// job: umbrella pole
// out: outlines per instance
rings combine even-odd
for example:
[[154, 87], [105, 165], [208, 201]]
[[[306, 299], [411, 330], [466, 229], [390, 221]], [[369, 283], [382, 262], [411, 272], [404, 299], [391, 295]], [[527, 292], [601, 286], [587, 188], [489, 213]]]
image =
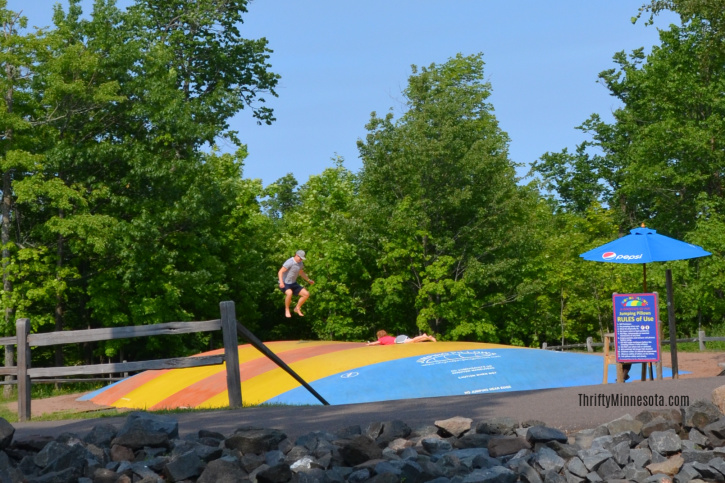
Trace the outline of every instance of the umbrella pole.
[[667, 297], [668, 319], [669, 323], [670, 341], [671, 360], [672, 372], [672, 379], [679, 379], [677, 349], [676, 328], [676, 323], [674, 306], [672, 277], [671, 270], [667, 268], [666, 273]]
[[643, 293], [647, 293], [646, 271], [646, 263], [643, 263]]

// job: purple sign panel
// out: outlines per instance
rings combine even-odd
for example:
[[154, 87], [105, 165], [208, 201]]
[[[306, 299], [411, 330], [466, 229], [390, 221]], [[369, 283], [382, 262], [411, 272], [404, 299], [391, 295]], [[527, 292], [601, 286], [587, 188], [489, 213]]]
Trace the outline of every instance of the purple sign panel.
[[613, 294], [614, 320], [614, 329], [616, 345], [616, 362], [621, 363], [654, 362], [660, 361], [660, 351], [658, 305], [658, 297], [656, 293], [648, 294]]

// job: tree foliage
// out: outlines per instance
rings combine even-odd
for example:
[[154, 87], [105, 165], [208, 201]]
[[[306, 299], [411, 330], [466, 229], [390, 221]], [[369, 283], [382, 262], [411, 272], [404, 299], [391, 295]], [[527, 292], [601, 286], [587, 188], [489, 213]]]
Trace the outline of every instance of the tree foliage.
[[485, 307], [519, 298], [520, 290], [508, 276], [522, 260], [515, 248], [525, 235], [526, 215], [530, 205], [525, 188], [517, 187], [514, 166], [508, 157], [508, 136], [500, 129], [488, 99], [492, 89], [484, 79], [482, 55], [458, 56], [445, 63], [413, 70], [405, 92], [407, 111], [396, 121], [391, 113], [381, 118], [373, 114], [366, 139], [358, 143], [363, 163], [360, 190], [360, 214], [374, 244], [368, 258], [378, 261], [371, 288], [380, 322], [392, 330], [418, 330], [438, 333], [453, 339], [497, 338], [496, 322]]
[[721, 302], [723, 295], [718, 279], [721, 255], [716, 233], [722, 234], [724, 149], [723, 143], [725, 111], [722, 94], [725, 84], [725, 46], [722, 41], [725, 6], [722, 1], [684, 0], [665, 1], [655, 0], [641, 8], [640, 14], [655, 15], [666, 9], [679, 13], [682, 23], [660, 31], [660, 44], [653, 47], [650, 54], [639, 48], [630, 53], [618, 52], [613, 57], [616, 67], [602, 72], [599, 77], [612, 95], [622, 104], [614, 113], [614, 122], [606, 123], [597, 115], [593, 115], [580, 127], [591, 139], [578, 146], [574, 155], [567, 152], [547, 153], [533, 166], [560, 211], [582, 216], [599, 202], [610, 210], [620, 235], [643, 223], [666, 235], [702, 245], [715, 255], [701, 260], [652, 265], [649, 273], [653, 279], [647, 288], [664, 290], [663, 268], [676, 267], [677, 294], [684, 299], [682, 331], [691, 331], [701, 323], [722, 323]]

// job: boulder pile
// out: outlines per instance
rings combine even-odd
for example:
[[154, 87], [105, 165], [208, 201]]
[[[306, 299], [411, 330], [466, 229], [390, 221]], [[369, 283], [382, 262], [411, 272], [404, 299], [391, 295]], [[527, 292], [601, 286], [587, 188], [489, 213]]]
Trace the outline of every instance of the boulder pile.
[[679, 409], [644, 410], [633, 417], [628, 415], [597, 427], [567, 434], [540, 421], [518, 421], [512, 418], [495, 418], [478, 421], [459, 416], [420, 427], [409, 427], [402, 419], [342, 428], [334, 433], [317, 431], [292, 440], [277, 429], [241, 427], [226, 435], [205, 430], [180, 439], [177, 422], [173, 417], [142, 412], [129, 413], [122, 427], [99, 423], [85, 436], [65, 433], [55, 437], [30, 437], [14, 441], [14, 427], [0, 418], [0, 482], [146, 483], [163, 481], [216, 483], [235, 482], [448, 482], [463, 483], [486, 482], [557, 482], [566, 483], [608, 481], [625, 482], [674, 482], [725, 481], [725, 417], [715, 403], [700, 401]]

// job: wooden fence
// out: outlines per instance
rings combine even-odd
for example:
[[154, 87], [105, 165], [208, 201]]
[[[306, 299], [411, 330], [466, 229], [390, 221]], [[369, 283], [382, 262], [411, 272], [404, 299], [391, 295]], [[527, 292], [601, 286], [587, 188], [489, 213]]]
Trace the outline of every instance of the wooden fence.
[[[16, 376], [18, 389], [18, 421], [28, 421], [31, 417], [31, 384], [33, 379], [54, 378], [69, 376], [121, 373], [146, 370], [167, 369], [216, 365], [226, 362], [226, 376], [229, 401], [229, 407], [242, 407], [242, 401], [238, 351], [237, 326], [234, 302], [226, 301], [220, 303], [221, 318], [207, 321], [183, 322], [173, 322], [151, 325], [122, 327], [30, 334], [30, 322], [28, 318], [17, 319], [16, 324], [16, 336], [0, 338], [0, 346], [17, 345], [17, 365], [12, 367], [0, 367], [0, 376]], [[83, 343], [107, 340], [213, 331], [222, 330], [224, 351], [223, 355], [204, 356], [155, 360], [61, 367], [31, 368], [31, 347]]]
[[[594, 347], [603, 347], [603, 342], [593, 342], [593, 337], [587, 337], [587, 342], [585, 343], [571, 344], [554, 346], [550, 346], [545, 342], [543, 343], [541, 348], [547, 350], [562, 350], [569, 349], [586, 348], [588, 352], [594, 352]], [[705, 331], [700, 330], [697, 338], [688, 338], [676, 339], [676, 343], [697, 342], [699, 343], [699, 350], [704, 351], [706, 347], [704, 343], [714, 341], [725, 342], [725, 337], [706, 337]], [[665, 345], [670, 344], [670, 339], [663, 339], [661, 341], [661, 345]]]

